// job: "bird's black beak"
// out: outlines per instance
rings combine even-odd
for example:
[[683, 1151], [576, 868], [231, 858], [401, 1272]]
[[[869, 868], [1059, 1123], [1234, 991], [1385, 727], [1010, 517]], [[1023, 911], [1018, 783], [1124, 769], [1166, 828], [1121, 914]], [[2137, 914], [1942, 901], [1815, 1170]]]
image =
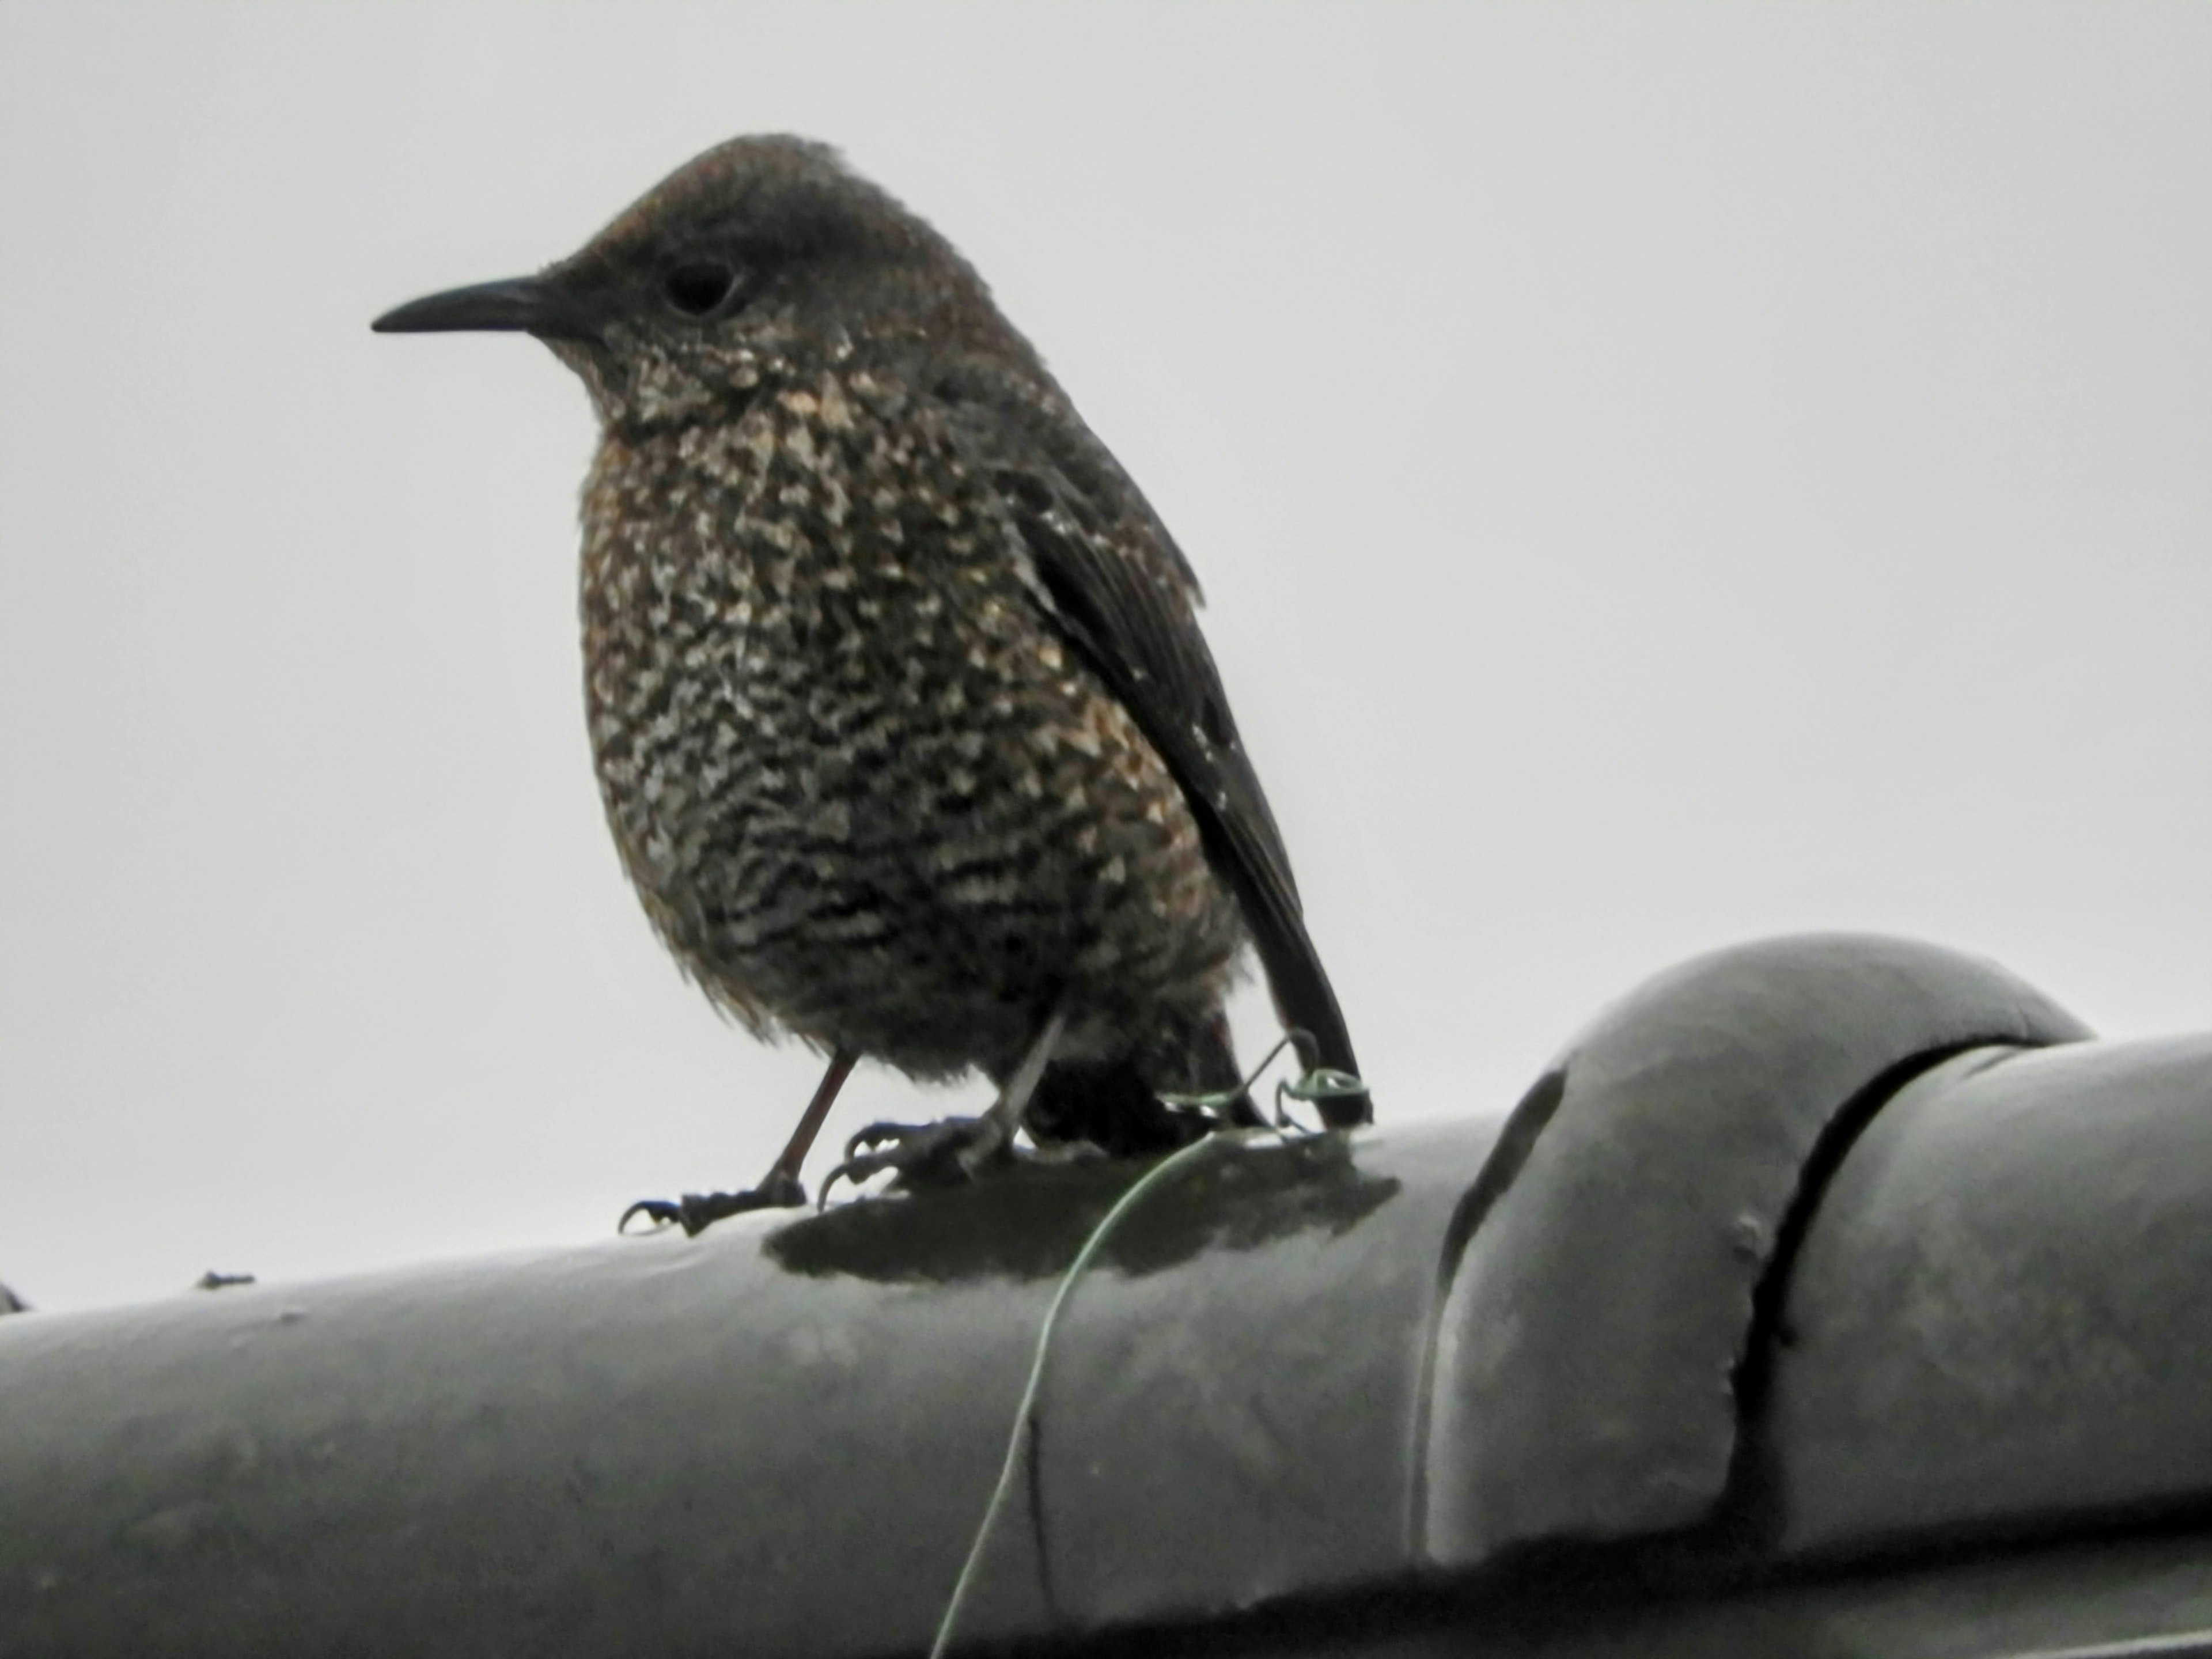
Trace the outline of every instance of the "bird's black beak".
[[590, 332], [572, 294], [545, 276], [495, 281], [445, 291], [407, 302], [374, 320], [372, 330], [385, 333], [447, 331], [525, 331], [541, 337], [590, 337]]

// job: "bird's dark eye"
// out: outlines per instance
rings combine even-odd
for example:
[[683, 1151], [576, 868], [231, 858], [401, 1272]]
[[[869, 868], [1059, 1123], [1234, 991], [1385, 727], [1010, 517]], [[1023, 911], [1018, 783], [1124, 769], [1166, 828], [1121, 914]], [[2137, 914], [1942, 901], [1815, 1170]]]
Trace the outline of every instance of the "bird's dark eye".
[[704, 318], [717, 310], [728, 300], [738, 283], [738, 272], [729, 265], [718, 261], [693, 261], [681, 264], [668, 272], [664, 281], [664, 292], [670, 304], [688, 316]]

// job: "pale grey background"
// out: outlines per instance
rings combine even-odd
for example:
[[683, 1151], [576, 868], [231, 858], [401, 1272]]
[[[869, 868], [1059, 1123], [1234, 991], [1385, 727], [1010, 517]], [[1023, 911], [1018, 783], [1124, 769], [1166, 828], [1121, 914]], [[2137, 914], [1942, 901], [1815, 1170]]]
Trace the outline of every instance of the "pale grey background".
[[[1781, 929], [1895, 929], [1994, 955], [2112, 1034], [2212, 1025], [2212, 17], [2205, 6], [1431, 7], [54, 6], [8, 4], [0, 18], [0, 1276], [46, 1307], [171, 1293], [210, 1266], [281, 1278], [604, 1233], [629, 1198], [755, 1178], [812, 1084], [817, 1062], [722, 1027], [661, 957], [617, 870], [586, 767], [574, 618], [574, 495], [592, 432], [580, 390], [527, 340], [373, 338], [369, 317], [430, 288], [521, 272], [566, 252], [665, 170], [732, 133], [788, 128], [836, 141], [969, 252], [1176, 532], [1210, 585], [1208, 623], [1386, 1115], [1502, 1108], [1602, 1001], [1685, 954]], [[970, 1102], [863, 1073], [831, 1129]]]

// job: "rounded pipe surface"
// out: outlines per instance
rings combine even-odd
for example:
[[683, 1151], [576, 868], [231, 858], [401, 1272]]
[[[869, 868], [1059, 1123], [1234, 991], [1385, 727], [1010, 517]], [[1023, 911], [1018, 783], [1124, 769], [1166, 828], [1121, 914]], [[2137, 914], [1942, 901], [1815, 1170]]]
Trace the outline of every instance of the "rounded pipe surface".
[[1915, 1063], [1968, 1045], [2064, 1043], [2087, 1036], [2087, 1029], [2014, 976], [1989, 963], [1917, 942], [1856, 935], [1810, 935], [1722, 951], [1662, 974], [1607, 1011], [1569, 1045], [1509, 1121], [1492, 1164], [1468, 1197], [1458, 1232], [1467, 1241], [1440, 1317], [1426, 1443], [1422, 1552], [1438, 1565], [1472, 1565], [1512, 1545], [1539, 1540], [1611, 1538], [1684, 1527], [1704, 1518], [1725, 1492], [1739, 1435], [1735, 1374], [1751, 1337], [1754, 1296], [1818, 1148], [1839, 1121], [1848, 1127]]
[[2070, 1517], [2148, 1514], [2212, 1493], [2212, 1035], [2053, 1049], [1961, 1054], [1900, 1091], [1855, 1146], [1822, 1198], [1788, 1290], [1759, 1454], [1789, 1553], [1830, 1550], [1932, 1528], [2046, 1528]]
[[[963, 1191], [860, 1200], [811, 1217], [740, 1217], [694, 1240], [670, 1233], [307, 1285], [237, 1287], [149, 1306], [0, 1321], [0, 1655], [289, 1655], [377, 1649], [421, 1655], [606, 1656], [708, 1649], [830, 1656], [923, 1650], [951, 1589], [997, 1473], [1043, 1312], [1061, 1269], [1139, 1168], [1122, 1163], [1020, 1170]], [[961, 1627], [962, 1642], [1033, 1638], [1127, 1620], [1219, 1613], [1290, 1589], [1404, 1572], [1411, 1436], [1440, 1249], [1455, 1202], [1490, 1150], [1496, 1119], [1293, 1141], [1227, 1136], [1131, 1212], [1072, 1294], [1048, 1368], [1033, 1476], [994, 1536]]]

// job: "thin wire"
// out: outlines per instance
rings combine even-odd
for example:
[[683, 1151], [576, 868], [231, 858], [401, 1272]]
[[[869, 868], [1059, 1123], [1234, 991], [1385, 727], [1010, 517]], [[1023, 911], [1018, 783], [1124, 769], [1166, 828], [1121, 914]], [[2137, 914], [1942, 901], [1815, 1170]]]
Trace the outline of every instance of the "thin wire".
[[1060, 1281], [1038, 1334], [1025, 1387], [1016, 1412], [1000, 1475], [938, 1627], [929, 1659], [941, 1659], [947, 1653], [957, 1622], [976, 1577], [983, 1555], [1012, 1490], [1036, 1403], [1054, 1328], [1073, 1287], [1117, 1223], [1170, 1173], [1215, 1141], [1208, 1135], [1183, 1146], [1151, 1169], [1125, 1191], [1091, 1231]]
[[[988, 1543], [1012, 1491], [1024, 1444], [1028, 1443], [1050, 1346], [1060, 1313], [1075, 1285], [1121, 1218], [1171, 1171], [1220, 1138], [1218, 1131], [1189, 1143], [1160, 1162], [1126, 1189], [1089, 1235], [1060, 1279], [1039, 1331], [1027, 1380], [1015, 1413], [1000, 1472], [937, 1630], [928, 1659], [944, 1659]], [[1317, 1068], [1292, 1084], [1279, 1085], [1275, 1133], [1314, 1133], [1291, 1121], [1279, 1106], [1283, 1094], [1304, 1101], [1364, 1091], [1359, 1079], [1327, 1068]], [[1190, 1096], [1161, 1094], [1167, 1103], [1221, 1110], [1250, 1090], [1281, 1052], [1298, 1037], [1312, 1040], [1304, 1031], [1290, 1031], [1272, 1048], [1235, 1091]]]
[[1306, 1035], [1302, 1031], [1285, 1032], [1248, 1075], [1232, 1089], [1203, 1093], [1158, 1092], [1157, 1098], [1172, 1107], [1194, 1108], [1217, 1113], [1225, 1110], [1254, 1085], [1286, 1047], [1290, 1047], [1296, 1038]]

